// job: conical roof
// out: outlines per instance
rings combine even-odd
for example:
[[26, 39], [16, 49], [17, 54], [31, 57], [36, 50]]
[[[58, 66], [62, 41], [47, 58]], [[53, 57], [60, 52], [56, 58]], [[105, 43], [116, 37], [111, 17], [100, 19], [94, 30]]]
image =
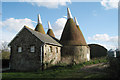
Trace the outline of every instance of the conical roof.
[[76, 24], [76, 28], [77, 27], [79, 31], [81, 31], [78, 24], [77, 26]]
[[[77, 45], [87, 45], [82, 33], [83, 32], [80, 32], [77, 28], [75, 23], [71, 17], [69, 17], [67, 21], [63, 30], [62, 35], [60, 41], [61, 44], [64, 45], [68, 46]], [[69, 10], [68, 13], [69, 14]], [[67, 10], [68, 10], [68, 9], [67, 8]], [[68, 15], [68, 16], [69, 16], [70, 15]]]
[[50, 36], [55, 37], [55, 36], [52, 29], [50, 22], [48, 20], [48, 29], [47, 34]]
[[44, 27], [43, 29], [41, 18], [39, 13], [38, 18], [38, 23], [35, 29], [35, 31], [37, 31], [43, 34], [45, 34]]
[[[74, 19], [76, 26], [80, 32], [82, 38], [85, 40], [83, 35], [81, 30], [80, 29], [78, 22], [75, 16]], [[85, 41], [85, 42], [86, 42], [87, 41]]]
[[52, 29], [48, 29], [47, 34], [50, 36], [55, 37], [55, 36]]

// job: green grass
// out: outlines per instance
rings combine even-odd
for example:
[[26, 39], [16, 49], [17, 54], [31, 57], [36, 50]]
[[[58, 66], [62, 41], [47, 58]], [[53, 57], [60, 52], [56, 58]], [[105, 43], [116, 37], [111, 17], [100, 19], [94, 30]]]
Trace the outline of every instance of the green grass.
[[88, 73], [81, 71], [79, 71], [82, 67], [87, 65], [101, 63], [105, 63], [107, 62], [106, 58], [98, 58], [100, 59], [96, 58], [98, 59], [94, 59], [88, 62], [81, 63], [76, 65], [63, 65], [65, 64], [54, 65], [54, 66], [43, 71], [37, 70], [39, 71], [33, 72], [6, 72], [2, 73], [2, 77], [3, 79], [8, 78], [102, 78], [106, 77], [107, 74], [106, 73], [102, 74], [104, 73]]

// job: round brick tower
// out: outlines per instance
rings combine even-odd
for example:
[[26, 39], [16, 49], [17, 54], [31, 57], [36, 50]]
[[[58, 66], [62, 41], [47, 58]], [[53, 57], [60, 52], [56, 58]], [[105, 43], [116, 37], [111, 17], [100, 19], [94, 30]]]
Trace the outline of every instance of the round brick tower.
[[77, 23], [76, 25], [76, 22], [74, 22], [70, 11], [68, 7], [67, 9], [67, 21], [63, 30], [61, 37], [60, 42], [63, 46], [61, 50], [62, 61], [63, 63], [72, 64], [74, 63], [77, 64], [81, 62], [88, 61], [90, 60], [90, 51], [89, 47], [86, 42], [82, 33]]

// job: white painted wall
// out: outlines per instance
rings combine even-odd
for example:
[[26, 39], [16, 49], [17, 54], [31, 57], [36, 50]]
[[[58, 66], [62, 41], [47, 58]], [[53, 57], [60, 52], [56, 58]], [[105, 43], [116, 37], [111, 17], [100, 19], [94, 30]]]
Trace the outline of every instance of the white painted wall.
[[87, 53], [87, 58], [88, 62], [90, 59], [90, 55], [91, 54]]

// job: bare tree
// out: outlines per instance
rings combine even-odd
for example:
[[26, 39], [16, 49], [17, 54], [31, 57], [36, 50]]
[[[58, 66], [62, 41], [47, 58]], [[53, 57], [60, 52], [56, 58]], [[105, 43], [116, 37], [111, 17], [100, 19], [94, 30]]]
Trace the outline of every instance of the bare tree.
[[2, 42], [0, 51], [3, 52], [9, 52], [8, 42]]

